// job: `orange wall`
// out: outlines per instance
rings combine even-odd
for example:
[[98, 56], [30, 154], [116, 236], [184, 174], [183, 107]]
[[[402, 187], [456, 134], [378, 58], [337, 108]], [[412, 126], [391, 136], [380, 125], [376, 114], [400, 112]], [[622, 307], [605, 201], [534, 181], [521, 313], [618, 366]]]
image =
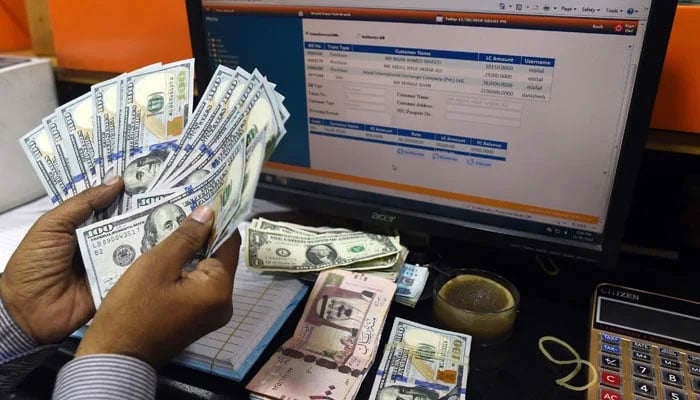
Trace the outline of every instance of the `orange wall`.
[[26, 49], [31, 48], [31, 40], [25, 7], [24, 0], [0, 0], [0, 51], [8, 51]]
[[696, 133], [700, 134], [700, 6], [680, 5], [677, 10], [658, 91], [651, 123], [652, 128]]
[[112, 72], [123, 72], [156, 62], [167, 62], [192, 57], [185, 4], [185, 0], [131, 0], [109, 1], [79, 0], [49, 0], [49, 10], [53, 31], [54, 43], [58, 65], [67, 69]]

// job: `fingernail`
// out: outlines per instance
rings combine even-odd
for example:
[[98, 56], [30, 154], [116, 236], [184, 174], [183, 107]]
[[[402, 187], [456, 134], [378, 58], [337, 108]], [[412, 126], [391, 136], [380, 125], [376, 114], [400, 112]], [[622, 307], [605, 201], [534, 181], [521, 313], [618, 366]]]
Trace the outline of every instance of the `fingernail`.
[[116, 184], [119, 180], [119, 177], [117, 176], [112, 176], [108, 178], [103, 182], [104, 185], [109, 186]]
[[212, 218], [213, 214], [213, 210], [210, 208], [206, 206], [199, 206], [191, 215], [191, 217], [198, 222], [204, 224], [208, 222]]

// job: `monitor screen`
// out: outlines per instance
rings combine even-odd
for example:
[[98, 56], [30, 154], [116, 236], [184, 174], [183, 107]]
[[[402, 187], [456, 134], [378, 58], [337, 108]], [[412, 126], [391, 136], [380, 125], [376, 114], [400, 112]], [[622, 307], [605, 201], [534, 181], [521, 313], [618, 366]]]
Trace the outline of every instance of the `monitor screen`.
[[[289, 131], [266, 166], [260, 182], [264, 188], [351, 202], [392, 212], [372, 212], [372, 218], [388, 220], [418, 216], [480, 232], [506, 236], [511, 246], [552, 249], [566, 256], [603, 251], [611, 207], [631, 107], [650, 18], [652, 0], [573, 0], [565, 4], [535, 0], [474, 2], [454, 1], [381, 0], [203, 1], [204, 33], [210, 69], [220, 64], [259, 69], [278, 85], [292, 116], [285, 127]], [[655, 94], [658, 70], [647, 93]], [[654, 56], [663, 58], [664, 38], [661, 34], [662, 50]]]

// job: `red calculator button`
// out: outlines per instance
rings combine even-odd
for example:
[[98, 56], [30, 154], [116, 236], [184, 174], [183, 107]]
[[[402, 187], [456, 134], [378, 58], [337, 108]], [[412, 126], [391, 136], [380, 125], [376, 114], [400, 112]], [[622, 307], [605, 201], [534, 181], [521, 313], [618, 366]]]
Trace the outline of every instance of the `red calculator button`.
[[602, 391], [601, 389], [601, 400], [622, 400], [622, 395], [617, 392], [603, 389]]
[[611, 373], [606, 371], [602, 371], [601, 378], [601, 383], [602, 383], [606, 385], [615, 387], [619, 388], [620, 386], [620, 376], [617, 374]]

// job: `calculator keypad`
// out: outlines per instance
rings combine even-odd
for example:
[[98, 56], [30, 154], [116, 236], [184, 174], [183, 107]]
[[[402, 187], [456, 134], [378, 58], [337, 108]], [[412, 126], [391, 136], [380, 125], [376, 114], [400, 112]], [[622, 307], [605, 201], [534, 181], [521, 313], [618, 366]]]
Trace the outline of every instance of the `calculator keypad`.
[[632, 340], [607, 333], [601, 333], [599, 337], [600, 383], [599, 392], [601, 400], [644, 400], [658, 399], [669, 400], [700, 400], [700, 354], [680, 352], [672, 348], [660, 346], [646, 342]]

